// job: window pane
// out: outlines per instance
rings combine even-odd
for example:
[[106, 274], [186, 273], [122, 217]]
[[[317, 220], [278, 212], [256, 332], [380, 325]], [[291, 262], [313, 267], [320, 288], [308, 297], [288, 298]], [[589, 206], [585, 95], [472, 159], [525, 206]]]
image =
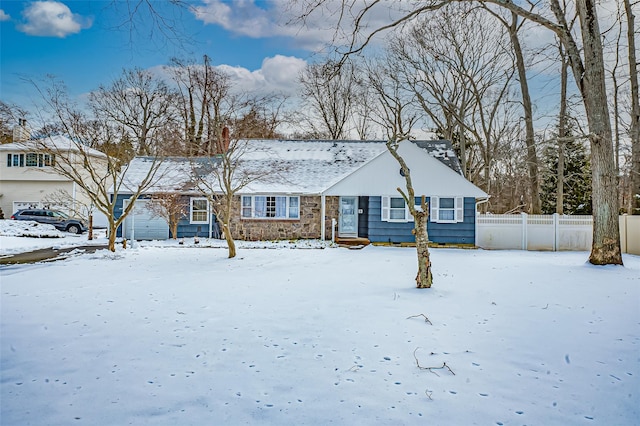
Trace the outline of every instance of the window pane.
[[298, 197], [290, 197], [289, 200], [289, 218], [298, 218], [299, 216], [299, 201]]
[[276, 213], [276, 197], [272, 196], [268, 196], [267, 198], [266, 196], [266, 217], [271, 217], [269, 218], [275, 217]]
[[439, 213], [439, 220], [449, 220], [453, 221], [454, 219], [454, 211], [452, 210], [440, 210]]
[[20, 161], [19, 163], [20, 157], [19, 155], [13, 155], [13, 166], [16, 167], [20, 166]]
[[242, 204], [244, 207], [251, 206], [251, 197], [249, 196], [243, 196], [242, 199]]
[[395, 208], [400, 208], [404, 209], [405, 205], [404, 199], [396, 197], [397, 198], [390, 198], [390, 206], [392, 209]]
[[193, 200], [193, 211], [200, 210], [204, 210], [206, 213], [207, 207], [207, 201], [205, 200]]
[[26, 166], [37, 166], [37, 154], [33, 153], [28, 153], [26, 156]]
[[287, 197], [279, 196], [281, 197], [275, 197], [276, 209], [275, 213], [276, 211], [275, 217], [280, 218], [286, 218], [286, 207]]
[[264, 196], [255, 196], [254, 199], [254, 217], [266, 217], [266, 197]]
[[452, 209], [454, 208], [454, 198], [441, 198], [439, 199], [440, 203], [440, 208], [449, 209], [449, 208]]
[[402, 209], [391, 209], [390, 212], [390, 219], [397, 219], [395, 220], [401, 219], [405, 219], [405, 212], [404, 208]]
[[207, 220], [207, 213], [202, 211], [194, 211], [192, 217], [192, 221], [197, 222], [206, 222]]

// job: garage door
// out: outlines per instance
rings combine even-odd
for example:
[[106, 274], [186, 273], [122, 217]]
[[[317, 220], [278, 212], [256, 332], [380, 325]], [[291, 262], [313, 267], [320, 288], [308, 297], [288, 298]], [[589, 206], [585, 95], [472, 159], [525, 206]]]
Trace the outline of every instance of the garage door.
[[[169, 238], [169, 229], [168, 225], [164, 219], [153, 214], [148, 208], [149, 200], [139, 199], [135, 203], [134, 209], [125, 219], [123, 229], [123, 237], [128, 239], [143, 240], [165, 240]], [[128, 200], [125, 200], [125, 206], [128, 205]]]

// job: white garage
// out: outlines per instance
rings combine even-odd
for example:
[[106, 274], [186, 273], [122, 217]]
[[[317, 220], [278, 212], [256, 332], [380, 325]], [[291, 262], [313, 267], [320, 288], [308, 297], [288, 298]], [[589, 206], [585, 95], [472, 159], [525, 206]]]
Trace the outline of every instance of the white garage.
[[[169, 238], [169, 227], [166, 221], [161, 217], [155, 215], [149, 210], [148, 206], [149, 200], [142, 199], [138, 199], [135, 203], [133, 211], [126, 217], [123, 224], [122, 233], [123, 237], [127, 239], [142, 240], [165, 240]], [[125, 200], [125, 207], [130, 201]]]

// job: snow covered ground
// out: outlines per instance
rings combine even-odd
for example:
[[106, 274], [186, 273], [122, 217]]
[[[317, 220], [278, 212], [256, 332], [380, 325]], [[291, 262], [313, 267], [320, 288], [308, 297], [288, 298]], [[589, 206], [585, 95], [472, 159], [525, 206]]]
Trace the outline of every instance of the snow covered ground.
[[[624, 255], [625, 267], [595, 267], [585, 263], [588, 253], [549, 253], [444, 249], [432, 249], [435, 284], [431, 290], [414, 289], [415, 249], [368, 246], [361, 250], [327, 247], [319, 242], [240, 245], [237, 258], [228, 260], [226, 250], [214, 242], [176, 244], [171, 241], [140, 244], [114, 254], [104, 250], [46, 264], [1, 267], [1, 338], [0, 423], [4, 425], [211, 425], [271, 424], [408, 425], [637, 425], [640, 417], [640, 257]], [[42, 238], [22, 238], [24, 250]], [[0, 246], [5, 253], [7, 237], [0, 235]], [[20, 250], [18, 242], [13, 242], [13, 252]]]

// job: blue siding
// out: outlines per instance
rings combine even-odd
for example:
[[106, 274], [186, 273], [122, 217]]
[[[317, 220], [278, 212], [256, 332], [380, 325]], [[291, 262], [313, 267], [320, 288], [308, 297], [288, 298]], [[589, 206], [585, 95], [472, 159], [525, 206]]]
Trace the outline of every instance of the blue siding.
[[[475, 218], [476, 214], [474, 198], [469, 197], [464, 199], [464, 222], [456, 223], [436, 223], [429, 221], [427, 227], [429, 238], [432, 243], [453, 244], [475, 244]], [[368, 236], [369, 240], [373, 242], [392, 243], [411, 243], [416, 241], [412, 231], [414, 227], [414, 222], [399, 223], [393, 222], [385, 222], [381, 220], [381, 197], [369, 197], [369, 213], [368, 217], [369, 221]], [[416, 203], [419, 204], [420, 200], [416, 196]], [[427, 198], [428, 203], [431, 200]]]
[[[198, 237], [208, 238], [209, 233], [209, 224], [190, 224], [188, 215], [179, 221], [177, 233], [179, 238], [199, 236]], [[132, 196], [129, 194], [118, 194], [117, 201], [114, 211], [115, 217], [118, 218], [122, 215], [123, 205], [123, 201], [128, 199]], [[211, 220], [213, 220], [212, 233], [212, 238], [220, 238], [220, 233], [219, 226], [215, 218], [215, 215], [211, 214]], [[122, 237], [122, 224], [117, 231], [117, 236]], [[150, 198], [145, 196], [141, 196], [140, 199]]]

